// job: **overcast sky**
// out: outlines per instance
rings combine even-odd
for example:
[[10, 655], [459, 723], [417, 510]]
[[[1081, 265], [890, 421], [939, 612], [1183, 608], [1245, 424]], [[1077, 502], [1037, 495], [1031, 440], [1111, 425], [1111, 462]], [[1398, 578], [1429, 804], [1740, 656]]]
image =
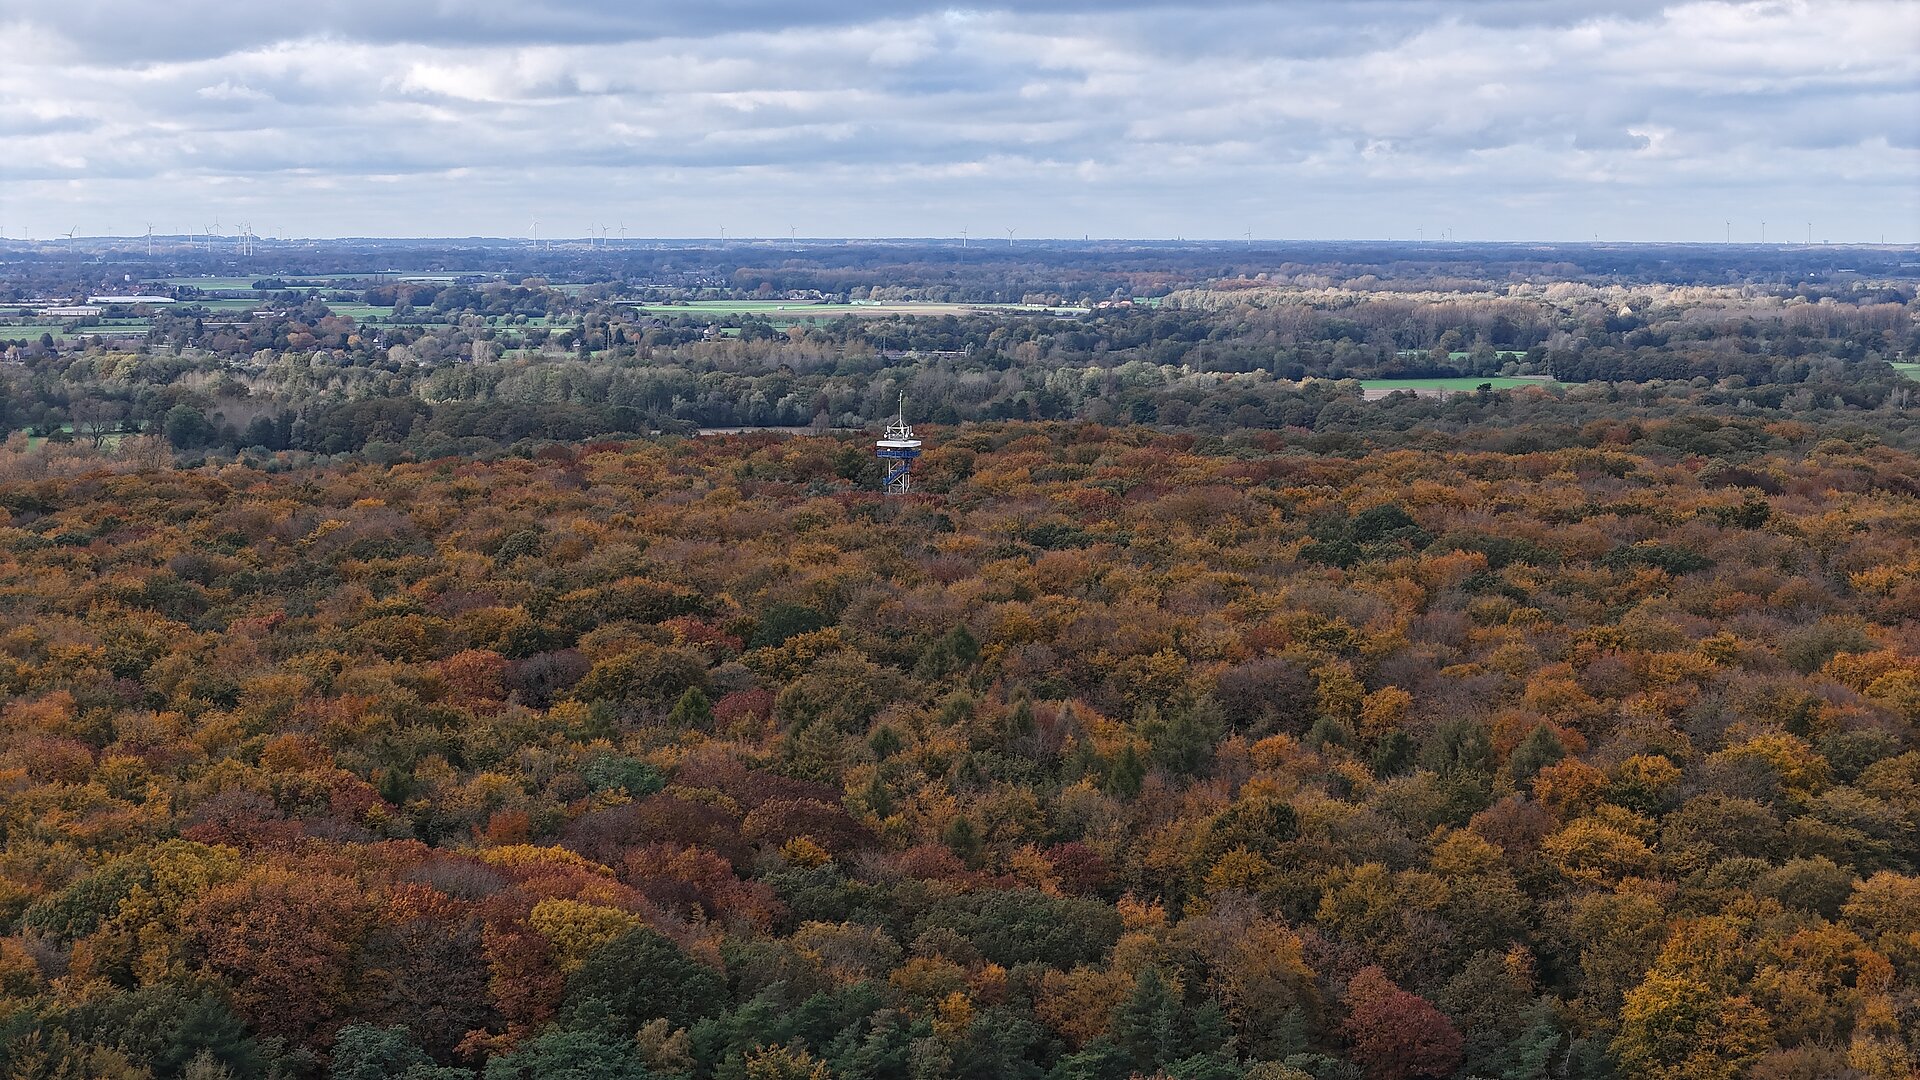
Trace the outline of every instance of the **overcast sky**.
[[1246, 4], [1047, 0], [998, 7], [818, 0], [592, 3], [563, 0], [350, 0], [306, 2], [7, 0], [0, 10], [0, 228], [8, 237], [175, 232], [248, 222], [264, 235], [523, 235], [576, 236], [624, 225], [628, 236], [932, 236], [1109, 237], [1405, 238], [1687, 240], [1742, 240], [1798, 240], [1920, 242], [1920, 1], [1770, 0], [1763, 2], [1312, 2]]

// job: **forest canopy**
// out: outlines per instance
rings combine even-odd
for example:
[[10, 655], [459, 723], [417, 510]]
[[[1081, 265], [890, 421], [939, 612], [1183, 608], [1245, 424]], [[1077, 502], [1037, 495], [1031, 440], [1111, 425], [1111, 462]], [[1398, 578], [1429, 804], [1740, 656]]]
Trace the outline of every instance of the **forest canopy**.
[[[1411, 245], [943, 247], [939, 244], [529, 249], [339, 243], [244, 266], [206, 253], [23, 255], [0, 268], [0, 779], [0, 1074], [11, 1080], [1001, 1080], [1545, 1080], [1910, 1078], [1920, 1063], [1920, 309], [1901, 249]], [[904, 412], [925, 442], [908, 495], [882, 496], [875, 427]], [[105, 291], [107, 301], [41, 326], [37, 303]]]
[[1255, 1077], [1905, 1075], [1914, 1062], [1920, 913], [1920, 659], [1920, 457], [1787, 422], [1592, 425], [1561, 449], [1319, 448], [1309, 431], [1214, 438], [1066, 422], [934, 429], [923, 467], [938, 493], [886, 500], [841, 467], [857, 442], [773, 435], [553, 445], [527, 457], [266, 469], [8, 450], [0, 461], [4, 844], [0, 857], [2, 1040], [12, 1075], [170, 1076]]

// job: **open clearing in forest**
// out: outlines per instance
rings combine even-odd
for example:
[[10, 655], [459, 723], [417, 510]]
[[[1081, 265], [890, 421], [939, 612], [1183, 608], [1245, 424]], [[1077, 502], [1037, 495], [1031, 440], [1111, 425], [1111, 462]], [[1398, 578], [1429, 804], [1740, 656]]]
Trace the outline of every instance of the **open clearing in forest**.
[[[42, 447], [49, 441], [47, 435], [35, 434], [33, 429], [23, 427], [7, 433], [0, 440], [6, 441], [16, 434], [26, 437], [26, 448], [30, 450]], [[117, 449], [123, 440], [139, 432], [130, 431], [116, 431], [103, 434], [100, 438], [102, 447], [109, 450]], [[73, 439], [75, 426], [70, 422], [59, 425], [58, 431], [63, 434], [63, 441], [76, 441], [83, 444], [91, 443], [91, 437], [77, 440]]]
[[[1503, 360], [1514, 360], [1525, 359], [1525, 351], [1509, 350], [1497, 350], [1494, 354]], [[1455, 362], [1469, 359], [1475, 354], [1470, 351], [1455, 350], [1448, 353], [1449, 362]], [[1429, 355], [1430, 350], [1404, 349], [1397, 354], [1403, 357], [1421, 357]]]
[[1541, 378], [1480, 376], [1476, 377], [1432, 378], [1387, 378], [1362, 380], [1362, 389], [1427, 389], [1447, 391], [1472, 391], [1483, 385], [1489, 385], [1494, 389], [1510, 389], [1525, 386], [1542, 386], [1555, 385], [1553, 380]]
[[1893, 363], [1894, 369], [1909, 379], [1920, 380], [1920, 363]]
[[1530, 386], [1551, 386], [1556, 384], [1553, 380], [1545, 378], [1483, 376], [1479, 377], [1434, 378], [1380, 378], [1360, 381], [1365, 400], [1377, 400], [1397, 391], [1406, 391], [1422, 396], [1440, 396], [1473, 392], [1483, 385], [1495, 390], [1504, 390]]

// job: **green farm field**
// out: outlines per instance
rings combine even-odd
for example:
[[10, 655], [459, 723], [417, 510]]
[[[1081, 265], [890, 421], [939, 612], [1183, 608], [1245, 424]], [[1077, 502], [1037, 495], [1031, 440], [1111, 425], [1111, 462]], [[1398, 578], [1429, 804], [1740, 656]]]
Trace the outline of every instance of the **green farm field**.
[[144, 334], [151, 328], [151, 321], [144, 319], [112, 320], [97, 326], [89, 326], [70, 331], [60, 324], [34, 324], [0, 325], [0, 340], [33, 340], [47, 333], [60, 340], [98, 335], [109, 335]]
[[[227, 313], [251, 311], [273, 306], [264, 295], [256, 295], [250, 298], [223, 298], [193, 300], [192, 306], [203, 307], [210, 311]], [[394, 309], [390, 306], [377, 306], [356, 302], [328, 301], [327, 305], [334, 315], [351, 317], [357, 320], [382, 319], [391, 315]]]
[[795, 301], [717, 300], [713, 301], [694, 301], [683, 304], [641, 304], [636, 306], [642, 313], [659, 316], [696, 315], [716, 316], [777, 315], [793, 318], [826, 318], [848, 315], [874, 316], [906, 314], [962, 314], [968, 309], [961, 305], [927, 304], [819, 304]]
[[248, 311], [261, 307], [264, 301], [258, 296], [247, 298], [223, 298], [197, 299], [190, 302], [192, 306], [203, 307], [211, 311], [229, 312], [238, 311]]
[[1893, 363], [1893, 368], [1909, 379], [1920, 380], [1920, 363]]
[[379, 306], [353, 302], [328, 302], [327, 307], [337, 316], [349, 317], [359, 321], [374, 319], [384, 320], [393, 314], [394, 308], [390, 306]]
[[157, 283], [170, 286], [189, 286], [205, 291], [213, 292], [242, 290], [252, 291], [254, 282], [271, 279], [298, 286], [308, 286], [335, 281], [350, 281], [393, 278], [401, 275], [387, 273], [360, 273], [354, 274], [274, 275], [263, 275], [251, 277], [178, 277], [159, 279]]
[[251, 290], [253, 282], [261, 279], [256, 277], [179, 277], [160, 279], [159, 284], [176, 287], [187, 286], [206, 291]]
[[[392, 309], [348, 304], [329, 304], [334, 313], [348, 315], [367, 324], [385, 327], [447, 327], [446, 318], [410, 316], [405, 318], [391, 318]], [[530, 317], [524, 322], [510, 324], [502, 322], [498, 316], [488, 317], [488, 325], [504, 333], [509, 333], [534, 329], [569, 329], [574, 325], [568, 320], [555, 321], [544, 316]], [[368, 311], [368, 315], [361, 314], [361, 310]]]
[[1052, 308], [1013, 304], [957, 304], [926, 302], [907, 302], [866, 304], [814, 303], [786, 300], [716, 300], [690, 302], [683, 304], [637, 304], [635, 309], [644, 314], [665, 317], [682, 315], [733, 316], [757, 315], [777, 320], [802, 320], [814, 318], [920, 316], [963, 315], [985, 311], [1032, 313], [1084, 313], [1082, 308]]

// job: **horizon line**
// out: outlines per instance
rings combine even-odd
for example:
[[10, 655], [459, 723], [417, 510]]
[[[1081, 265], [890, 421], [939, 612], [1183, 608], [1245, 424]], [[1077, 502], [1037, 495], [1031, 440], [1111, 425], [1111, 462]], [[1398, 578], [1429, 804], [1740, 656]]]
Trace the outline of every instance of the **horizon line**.
[[[1198, 237], [1092, 237], [1046, 236], [1003, 238], [948, 236], [788, 236], [636, 236], [619, 238], [591, 235], [540, 237], [485, 235], [396, 235], [364, 234], [282, 237], [213, 233], [214, 242], [237, 243], [244, 239], [256, 246], [368, 241], [438, 243], [460, 242], [514, 245], [543, 250], [550, 244], [581, 246], [587, 251], [646, 245], [777, 246], [921, 243], [985, 250], [1026, 245], [1150, 244], [1154, 245], [1252, 248], [1301, 245], [1352, 244], [1389, 244], [1428, 247], [1512, 246], [1595, 247], [1634, 246], [1661, 247], [1811, 249], [1816, 248], [1893, 248], [1920, 247], [1920, 242], [1900, 240], [1797, 240], [1763, 241], [1608, 239], [1493, 239], [1397, 237], [1298, 238]], [[158, 232], [21, 238], [0, 236], [0, 246], [64, 248], [70, 245], [161, 241], [204, 245], [209, 233]]]

